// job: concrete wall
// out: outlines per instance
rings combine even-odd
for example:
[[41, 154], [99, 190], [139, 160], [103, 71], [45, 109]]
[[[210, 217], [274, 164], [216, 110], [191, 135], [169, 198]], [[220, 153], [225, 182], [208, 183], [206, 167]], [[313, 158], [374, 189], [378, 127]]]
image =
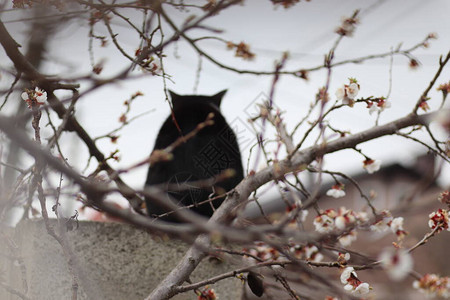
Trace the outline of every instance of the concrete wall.
[[[80, 287], [77, 299], [98, 299], [107, 300], [144, 299], [151, 291], [177, 263], [184, 254], [188, 246], [178, 241], [162, 241], [143, 231], [126, 224], [114, 223], [80, 222], [79, 228], [66, 234], [79, 261], [79, 266], [84, 274], [83, 278], [79, 280]], [[21, 222], [12, 235], [12, 239], [18, 246], [16, 253], [11, 253], [11, 248], [6, 247], [4, 242], [0, 244], [1, 258], [1, 266], [4, 282], [35, 300], [52, 300], [71, 299], [71, 278], [69, 274], [67, 261], [58, 243], [47, 233], [42, 220]], [[232, 270], [226, 263], [219, 263], [215, 260], [205, 259], [191, 277], [192, 283]], [[212, 285], [221, 300], [228, 299], [240, 299], [242, 285], [238, 279], [231, 278]], [[19, 254], [24, 260], [28, 289], [26, 294], [23, 285], [20, 264], [6, 257]], [[15, 300], [20, 298], [7, 292], [0, 286], [0, 300]], [[196, 295], [191, 291], [173, 298], [174, 299], [197, 299]], [[56, 221], [53, 224], [56, 229]]]

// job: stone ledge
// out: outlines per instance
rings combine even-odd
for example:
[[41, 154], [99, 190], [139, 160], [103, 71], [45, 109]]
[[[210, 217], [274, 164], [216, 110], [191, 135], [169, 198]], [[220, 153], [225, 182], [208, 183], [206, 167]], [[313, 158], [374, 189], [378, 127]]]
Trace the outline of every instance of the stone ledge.
[[[85, 294], [94, 295], [95, 299], [110, 300], [137, 299], [144, 299], [151, 291], [180, 260], [189, 246], [176, 240], [157, 241], [148, 233], [129, 225], [120, 223], [104, 223], [85, 221], [80, 221], [78, 229], [67, 233], [72, 248], [78, 258], [80, 267], [84, 273], [85, 280], [79, 280], [80, 285], [78, 299], [93, 299]], [[29, 220], [18, 225], [12, 238], [19, 248], [26, 267], [28, 290], [27, 296], [35, 300], [52, 300], [71, 299], [71, 278], [69, 274], [67, 262], [59, 245], [46, 231], [43, 220]], [[228, 264], [215, 261], [204, 260], [190, 277], [193, 283], [231, 270]], [[241, 299], [242, 285], [238, 279], [231, 278], [222, 281], [212, 286], [221, 299]], [[18, 290], [25, 293], [22, 283], [20, 268], [9, 260], [2, 259], [1, 266], [5, 273], [6, 283]], [[0, 288], [0, 299], [13, 300], [20, 299]], [[195, 292], [191, 291], [175, 297], [172, 299], [196, 299]], [[4, 246], [0, 245], [1, 253], [8, 253]], [[53, 226], [57, 225], [56, 220], [52, 220]]]

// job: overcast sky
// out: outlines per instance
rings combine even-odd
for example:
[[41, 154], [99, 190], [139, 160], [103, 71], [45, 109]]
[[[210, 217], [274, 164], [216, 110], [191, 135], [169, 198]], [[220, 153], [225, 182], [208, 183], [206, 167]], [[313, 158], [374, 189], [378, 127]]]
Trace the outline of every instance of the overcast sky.
[[[408, 113], [436, 72], [439, 56], [450, 51], [450, 2], [445, 0], [373, 1], [347, 0], [343, 1], [323, 0], [302, 1], [291, 8], [275, 7], [267, 0], [248, 0], [242, 5], [233, 7], [210, 19], [207, 25], [223, 30], [222, 38], [235, 42], [246, 41], [256, 55], [253, 61], [247, 62], [235, 57], [220, 41], [206, 40], [198, 43], [203, 50], [224, 63], [237, 68], [266, 71], [273, 70], [275, 62], [285, 50], [290, 54], [285, 70], [293, 70], [320, 65], [337, 37], [334, 31], [344, 16], [350, 16], [355, 9], [361, 9], [360, 22], [353, 37], [344, 39], [336, 51], [336, 61], [387, 52], [401, 44], [406, 49], [420, 42], [431, 32], [437, 33], [439, 39], [431, 41], [429, 49], [419, 49], [413, 53], [422, 63], [417, 70], [410, 70], [406, 57], [394, 56], [392, 76], [391, 108], [381, 115], [380, 124], [393, 120]], [[131, 116], [152, 110], [150, 113], [134, 121], [120, 133], [121, 137], [115, 146], [106, 139], [97, 143], [106, 154], [120, 148], [121, 161], [112, 165], [117, 168], [127, 167], [145, 158], [151, 151], [159, 128], [169, 112], [168, 104], [164, 102], [163, 83], [160, 77], [150, 75], [136, 80], [131, 80], [102, 88], [81, 99], [77, 111], [78, 119], [92, 136], [102, 135], [119, 125], [118, 119], [125, 108], [120, 104], [138, 90], [145, 94], [133, 104]], [[220, 68], [203, 59], [197, 92], [201, 94], [214, 94], [223, 89], [229, 89], [222, 102], [222, 110], [227, 120], [242, 131], [246, 137], [240, 146], [245, 163], [249, 155], [248, 140], [254, 139], [246, 121], [254, 108], [254, 103], [260, 101], [269, 93], [272, 76], [241, 75]], [[67, 25], [53, 37], [43, 71], [47, 73], [75, 76], [90, 70], [86, 22], [76, 21]], [[310, 74], [310, 81], [304, 81], [290, 76], [282, 77], [276, 88], [275, 105], [283, 111], [288, 129], [292, 129], [305, 114], [319, 87], [325, 84], [325, 73], [321, 71]], [[372, 60], [359, 65], [349, 64], [334, 69], [329, 92], [334, 101], [334, 91], [354, 76], [362, 86], [359, 96], [386, 96], [389, 88], [389, 58]], [[193, 94], [199, 60], [194, 51], [185, 42], [181, 41], [166, 49], [164, 63], [167, 73], [172, 75], [167, 87], [180, 94]], [[398, 137], [386, 137], [362, 145], [365, 154], [386, 164], [396, 162], [411, 164], [416, 155], [425, 152], [425, 148]], [[354, 133], [374, 126], [375, 116], [370, 116], [363, 104], [358, 107], [341, 109], [330, 116], [330, 124], [334, 127]], [[327, 156], [325, 161], [327, 169], [344, 171], [352, 174], [362, 171], [362, 157], [354, 152], [348, 150]], [[127, 62], [110, 42], [107, 48], [95, 48], [96, 61], [105, 60], [104, 78], [116, 74], [127, 66]], [[139, 36], [125, 27], [116, 17], [112, 21], [118, 40], [126, 51], [133, 54], [139, 44]], [[75, 141], [73, 134], [66, 134], [62, 144], [69, 152], [69, 163], [81, 169], [88, 153], [84, 147]], [[20, 43], [26, 44], [26, 21], [10, 22], [20, 19], [20, 12], [5, 12], [1, 18]], [[145, 182], [146, 167], [123, 176], [130, 186], [141, 188]], [[199, 11], [183, 12], [168, 10], [171, 16], [179, 25], [191, 14]], [[434, 88], [430, 93], [430, 107], [437, 108], [441, 97]], [[449, 82], [450, 68], [446, 67], [437, 83]], [[134, 12], [126, 11], [127, 16], [138, 25], [141, 17]], [[109, 35], [103, 25], [95, 26], [97, 35]], [[2, 69], [10, 65], [3, 51], [0, 51]], [[193, 37], [212, 34], [199, 30], [188, 33]], [[450, 175], [441, 182], [450, 184]], [[7, 86], [8, 82], [2, 81], [1, 88]], [[82, 82], [81, 91], [88, 86]], [[166, 35], [170, 36], [170, 30], [166, 28]]]

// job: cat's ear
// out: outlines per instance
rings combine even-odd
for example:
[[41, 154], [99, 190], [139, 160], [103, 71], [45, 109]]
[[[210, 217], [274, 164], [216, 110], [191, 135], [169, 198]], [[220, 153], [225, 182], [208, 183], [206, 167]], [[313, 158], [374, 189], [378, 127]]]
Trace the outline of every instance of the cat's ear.
[[179, 99], [181, 98], [180, 95], [179, 95], [174, 92], [170, 90], [168, 90], [172, 102], [172, 106], [174, 107], [178, 105]]
[[217, 105], [217, 107], [220, 107], [221, 102], [223, 97], [227, 91], [228, 90], [224, 90], [212, 96], [211, 97], [212, 100], [215, 105]]

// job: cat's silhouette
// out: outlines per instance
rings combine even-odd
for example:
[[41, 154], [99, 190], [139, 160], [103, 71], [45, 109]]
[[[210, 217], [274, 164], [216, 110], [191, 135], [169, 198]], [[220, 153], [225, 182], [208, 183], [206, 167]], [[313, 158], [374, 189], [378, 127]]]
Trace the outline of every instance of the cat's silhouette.
[[[209, 203], [198, 204], [212, 196], [217, 196], [233, 189], [243, 178], [243, 170], [241, 158], [236, 136], [221, 113], [219, 107], [226, 90], [211, 96], [187, 95], [180, 96], [169, 90], [173, 107], [173, 112], [178, 128], [171, 115], [166, 119], [159, 132], [155, 143], [154, 150], [163, 149], [170, 145], [182, 135], [184, 136], [196, 128], [198, 124], [205, 121], [210, 113], [214, 114], [213, 125], [205, 127], [193, 137], [189, 139], [173, 150], [173, 159], [152, 164], [149, 168], [146, 185], [160, 184], [166, 189], [170, 199], [174, 200], [180, 206], [194, 205], [191, 210], [206, 217], [210, 217], [214, 211], [212, 207], [216, 208], [223, 202], [224, 198], [217, 199]], [[211, 178], [227, 169], [234, 169], [233, 177], [215, 183], [209, 187], [200, 188], [192, 184], [192, 182]], [[146, 202], [148, 214], [153, 217], [168, 213], [165, 209], [147, 197]], [[173, 213], [160, 219], [167, 221], [179, 222]], [[183, 190], [176, 189], [183, 186]]]

